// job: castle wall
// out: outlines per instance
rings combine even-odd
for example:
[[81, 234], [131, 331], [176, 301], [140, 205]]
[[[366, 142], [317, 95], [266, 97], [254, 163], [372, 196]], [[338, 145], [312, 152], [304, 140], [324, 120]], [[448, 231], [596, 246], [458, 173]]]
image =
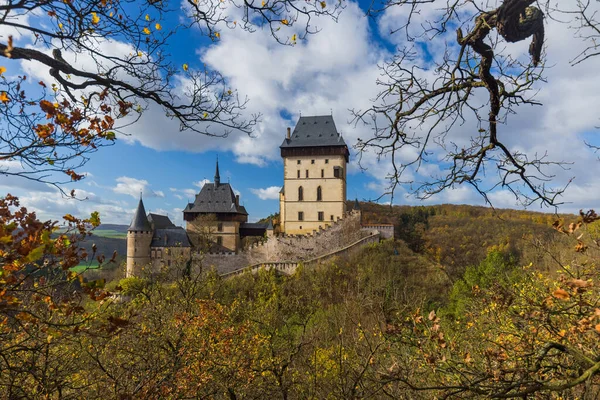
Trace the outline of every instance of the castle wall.
[[181, 267], [191, 258], [191, 247], [151, 247], [152, 271], [157, 272], [164, 267], [169, 267], [177, 265]]
[[[324, 228], [344, 216], [346, 195], [346, 160], [344, 155], [310, 155], [308, 156], [289, 156], [284, 158], [284, 184], [285, 198], [280, 207], [280, 213], [284, 222], [284, 232], [288, 234], [303, 234], [312, 232], [320, 227]], [[335, 167], [342, 169], [338, 178], [334, 176]], [[321, 201], [317, 200], [317, 187], [321, 187]], [[299, 198], [299, 187], [303, 188], [303, 200]], [[319, 212], [322, 212], [323, 220], [318, 220]], [[302, 221], [298, 214], [302, 212]]]
[[205, 241], [209, 241], [218, 243], [232, 251], [237, 251], [240, 247], [240, 243], [239, 230], [240, 222], [236, 221], [219, 221], [214, 214], [197, 218], [193, 221], [188, 221], [186, 225], [186, 230], [191, 241], [194, 246], [202, 249]]
[[196, 256], [196, 260], [206, 268], [214, 267], [221, 274], [244, 268], [250, 265], [267, 262], [281, 262], [307, 260], [330, 252], [334, 249], [340, 249], [372, 233], [371, 231], [361, 229], [361, 219], [360, 212], [353, 211], [347, 213], [342, 220], [336, 221], [327, 228], [319, 230], [307, 235], [280, 235], [269, 237], [265, 242], [255, 244], [248, 249], [237, 254], [228, 253], [210, 254]]

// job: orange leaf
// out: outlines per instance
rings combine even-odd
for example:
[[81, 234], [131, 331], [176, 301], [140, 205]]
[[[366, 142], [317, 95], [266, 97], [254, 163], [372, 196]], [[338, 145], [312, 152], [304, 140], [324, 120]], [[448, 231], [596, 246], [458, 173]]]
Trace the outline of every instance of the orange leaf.
[[557, 289], [551, 294], [555, 297], [562, 300], [568, 300], [570, 297], [569, 293], [566, 291], [562, 289]]

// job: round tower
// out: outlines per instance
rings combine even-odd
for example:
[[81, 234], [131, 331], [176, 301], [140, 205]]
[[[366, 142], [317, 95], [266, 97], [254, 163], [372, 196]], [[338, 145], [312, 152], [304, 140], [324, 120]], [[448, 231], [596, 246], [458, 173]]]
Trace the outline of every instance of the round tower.
[[151, 263], [150, 250], [153, 232], [150, 222], [148, 220], [141, 196], [132, 221], [128, 229], [127, 236], [127, 260], [126, 277], [140, 276], [143, 268], [148, 267]]

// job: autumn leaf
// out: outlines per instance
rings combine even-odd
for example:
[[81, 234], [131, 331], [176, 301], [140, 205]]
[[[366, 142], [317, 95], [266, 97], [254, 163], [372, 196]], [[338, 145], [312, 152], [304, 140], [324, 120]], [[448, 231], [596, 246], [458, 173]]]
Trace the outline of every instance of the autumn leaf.
[[280, 22], [285, 25], [289, 25], [289, 21], [286, 19], [284, 19]]
[[560, 289], [556, 289], [552, 294], [554, 297], [563, 300], [567, 300], [571, 297], [570, 296], [568, 292], [564, 290], [559, 288]]
[[0, 75], [3, 75], [4, 72], [6, 72], [6, 68], [2, 66], [0, 66]]
[[7, 92], [3, 91], [0, 94], [0, 101], [1, 101], [5, 104], [9, 102], [10, 100], [7, 94]]
[[157, 30], [161, 30], [162, 28], [161, 24], [157, 23], [155, 25], [155, 29]]
[[429, 313], [428, 318], [431, 321], [435, 319], [436, 315], [435, 310], [433, 310]]
[[12, 35], [9, 35], [7, 43], [6, 48], [4, 51], [4, 55], [8, 58], [10, 58], [12, 57], [13, 43], [13, 39]]
[[150, 21], [150, 17], [147, 13], [145, 16], [145, 20], [148, 21]]
[[220, 38], [220, 33], [219, 32], [215, 32], [215, 36], [216, 38]]
[[321, 1], [320, 4], [323, 9], [326, 8], [326, 3], [325, 1]]
[[183, 66], [183, 70], [186, 71], [188, 70], [188, 64], [185, 64], [184, 62]]
[[147, 35], [148, 35], [152, 32], [147, 28], [149, 27], [145, 27], [143, 30], [143, 33]]
[[91, 13], [92, 17], [92, 24], [96, 25], [97, 24], [100, 22], [100, 19], [95, 12], [93, 12]]
[[598, 324], [595, 326], [595, 330], [599, 333], [600, 333], [600, 324]]

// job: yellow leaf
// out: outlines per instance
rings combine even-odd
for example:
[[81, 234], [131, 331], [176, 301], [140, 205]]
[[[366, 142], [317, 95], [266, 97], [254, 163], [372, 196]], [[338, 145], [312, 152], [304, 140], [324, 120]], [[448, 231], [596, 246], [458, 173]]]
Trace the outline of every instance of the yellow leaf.
[[147, 13], [145, 16], [145, 20], [148, 21], [150, 21], [150, 17]]
[[97, 24], [99, 23], [100, 19], [95, 12], [93, 12], [91, 13], [92, 17], [92, 24]]
[[0, 66], [0, 75], [2, 75], [5, 71], [6, 73], [6, 68], [4, 66]]
[[262, 7], [265, 7], [266, 3], [265, 1], [262, 1]]
[[323, 9], [326, 8], [326, 2], [324, 1], [320, 1], [320, 4]]
[[113, 15], [114, 15], [112, 11], [111, 11], [109, 15], [109, 17], [113, 17]]
[[208, 113], [206, 111], [203, 115], [203, 118], [207, 118], [208, 117]]
[[291, 38], [292, 43], [294, 43], [295, 44], [297, 39], [297, 35], [295, 34], [293, 34]]
[[280, 22], [285, 25], [289, 25], [289, 21], [286, 19], [284, 19]]
[[183, 70], [186, 71], [188, 70], [188, 64], [183, 64]]
[[220, 33], [219, 32], [215, 32], [215, 36], [216, 38], [220, 38]]
[[144, 54], [140, 51], [137, 52], [138, 57], [142, 57], [142, 54]]
[[7, 104], [10, 100], [6, 92], [4, 91], [3, 90], [0, 94], [0, 101], [1, 101], [6, 104], [6, 102]]
[[161, 30], [162, 28], [162, 26], [158, 23], [155, 24], [155, 29], [157, 30]]
[[61, 23], [59, 23], [58, 26], [61, 31], [63, 28], [63, 24]]
[[143, 33], [147, 35], [149, 35], [151, 33], [149, 29], [146, 27], [143, 29]]

